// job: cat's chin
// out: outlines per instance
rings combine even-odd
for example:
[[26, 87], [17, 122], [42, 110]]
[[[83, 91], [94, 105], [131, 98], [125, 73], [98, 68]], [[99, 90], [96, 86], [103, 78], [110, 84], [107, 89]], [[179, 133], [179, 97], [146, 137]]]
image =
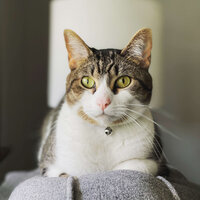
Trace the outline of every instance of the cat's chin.
[[[94, 124], [97, 124], [101, 126], [110, 126], [114, 124], [115, 124], [115, 122], [121, 121], [122, 116], [115, 115], [111, 115], [111, 114], [107, 112], [108, 113], [104, 112], [92, 113], [88, 113], [84, 111], [83, 110], [84, 116], [88, 116], [91, 119], [93, 119], [88, 121], [92, 122], [91, 121], [96, 123]], [[93, 121], [91, 120], [95, 120]], [[87, 117], [86, 118], [87, 120]]]
[[107, 126], [111, 125], [114, 121], [118, 120], [118, 117], [109, 115], [104, 113], [105, 114], [101, 114], [95, 117], [95, 120], [98, 121], [99, 125], [106, 126]]

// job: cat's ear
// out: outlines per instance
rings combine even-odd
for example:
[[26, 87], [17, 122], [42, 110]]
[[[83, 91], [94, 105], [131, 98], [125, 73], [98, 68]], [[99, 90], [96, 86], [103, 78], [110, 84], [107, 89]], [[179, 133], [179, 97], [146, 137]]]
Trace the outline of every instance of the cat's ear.
[[90, 49], [80, 37], [74, 32], [71, 30], [67, 29], [65, 30], [64, 31], [64, 35], [66, 46], [68, 53], [68, 57], [70, 69], [72, 70], [80, 66], [82, 62], [83, 62], [88, 59], [88, 58], [92, 53], [92, 51]]
[[151, 59], [152, 40], [152, 33], [151, 29], [147, 28], [142, 28], [144, 29], [139, 30], [133, 37], [127, 46], [122, 50], [121, 54], [127, 58], [127, 59], [131, 60], [142, 67], [148, 69], [150, 65]]

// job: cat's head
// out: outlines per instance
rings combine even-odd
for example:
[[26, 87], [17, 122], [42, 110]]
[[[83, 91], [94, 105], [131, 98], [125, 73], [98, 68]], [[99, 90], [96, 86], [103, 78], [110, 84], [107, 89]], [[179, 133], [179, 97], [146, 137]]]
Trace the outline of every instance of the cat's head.
[[71, 30], [65, 30], [64, 34], [66, 45], [68, 52], [69, 65], [71, 71], [67, 78], [66, 91], [66, 98], [69, 105], [74, 108], [78, 115], [89, 122], [107, 126], [113, 124], [121, 123], [132, 115], [134, 110], [136, 116], [143, 111], [145, 107], [143, 105], [149, 104], [151, 98], [152, 88], [152, 79], [148, 71], [150, 64], [151, 58], [152, 38], [151, 29], [142, 29], [135, 34], [127, 46], [123, 50], [113, 49], [106, 49], [98, 50], [88, 47], [82, 39], [75, 33]]

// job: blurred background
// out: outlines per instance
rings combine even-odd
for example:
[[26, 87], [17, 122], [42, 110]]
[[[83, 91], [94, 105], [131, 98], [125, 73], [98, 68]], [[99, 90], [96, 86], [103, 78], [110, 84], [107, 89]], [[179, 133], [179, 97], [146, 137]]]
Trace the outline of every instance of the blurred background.
[[123, 48], [137, 30], [143, 27], [151, 27], [153, 32], [153, 41], [152, 62], [150, 71], [154, 81], [154, 88], [151, 106], [154, 108], [157, 121], [164, 126], [161, 136], [164, 144], [164, 151], [170, 164], [181, 171], [190, 181], [200, 184], [200, 84], [200, 39], [200, 28], [199, 24], [200, 18], [200, 1], [196, 0], [189, 1], [185, 0], [169, 1], [158, 0], [53, 0], [0, 0], [0, 182], [8, 171], [17, 170], [30, 170], [37, 166], [36, 157], [39, 139], [39, 130], [43, 119], [49, 108], [55, 106], [64, 93], [65, 87], [65, 79], [68, 72], [67, 54], [63, 37], [63, 29], [70, 28], [77, 32], [85, 41], [88, 45], [98, 48]]

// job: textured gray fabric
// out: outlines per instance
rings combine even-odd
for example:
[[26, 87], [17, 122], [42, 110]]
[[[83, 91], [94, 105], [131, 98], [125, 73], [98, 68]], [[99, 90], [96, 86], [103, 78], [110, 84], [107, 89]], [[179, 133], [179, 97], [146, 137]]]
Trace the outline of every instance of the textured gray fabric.
[[14, 191], [11, 195], [9, 199], [12, 200], [60, 200], [73, 199], [73, 191], [72, 189], [74, 180], [72, 177], [66, 178], [47, 178], [39, 176], [37, 176], [27, 180], [19, 185]]
[[10, 200], [55, 200], [74, 200], [82, 199], [86, 200], [115, 199], [121, 200], [125, 199], [148, 200], [171, 200], [179, 198], [185, 200], [200, 200], [200, 188], [188, 182], [181, 174], [176, 171], [172, 171], [168, 179], [161, 178], [157, 178], [150, 175], [135, 171], [127, 170], [123, 170], [119, 171], [114, 171], [102, 173], [86, 175], [81, 177], [77, 180], [73, 179], [72, 177], [66, 178], [45, 178], [38, 176], [27, 180], [19, 185], [13, 192], [9, 199]]
[[163, 177], [159, 176], [157, 178], [163, 181], [169, 189], [171, 192], [175, 200], [180, 200], [180, 198], [177, 192], [171, 183]]
[[39, 175], [39, 171], [38, 169], [30, 171], [10, 172], [6, 175], [5, 180], [0, 187], [0, 200], [7, 200], [14, 188], [21, 182], [25, 181], [25, 180], [37, 175]]
[[124, 199], [131, 200], [135, 199], [139, 200], [143, 199], [146, 200], [150, 199], [159, 200], [172, 200], [173, 196], [169, 190], [163, 182], [150, 175], [135, 171], [131, 171], [125, 170], [127, 171], [113, 171], [105, 173], [101, 173], [97, 175], [95, 174], [82, 177], [79, 179], [80, 185], [80, 189], [82, 192], [82, 198], [87, 200], [91, 199], [95, 200], [100, 199], [118, 199], [122, 200]]

